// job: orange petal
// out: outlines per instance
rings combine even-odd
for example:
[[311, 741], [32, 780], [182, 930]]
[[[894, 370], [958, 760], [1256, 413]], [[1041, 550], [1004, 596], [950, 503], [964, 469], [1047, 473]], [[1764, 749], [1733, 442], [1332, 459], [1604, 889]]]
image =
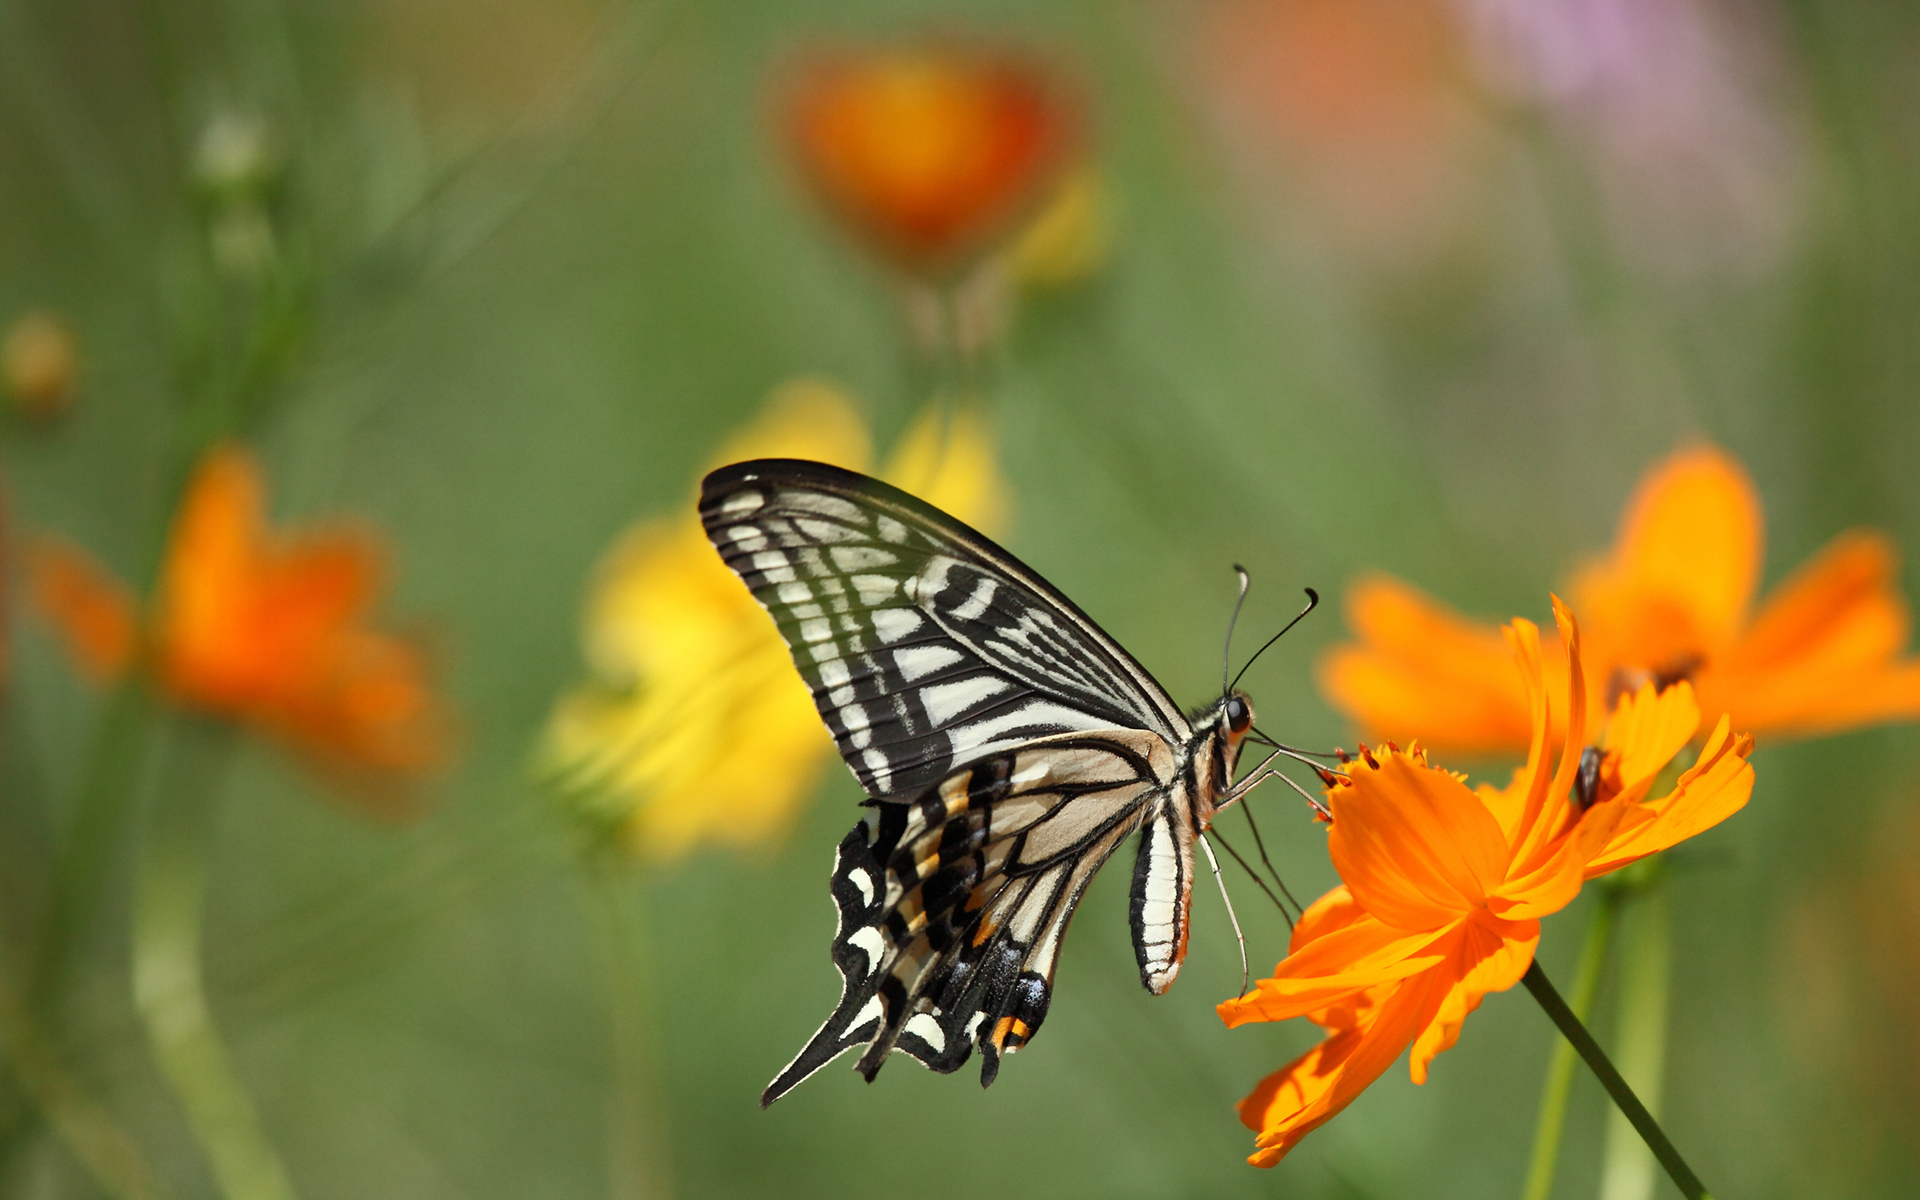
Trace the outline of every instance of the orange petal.
[[1736, 641], [1757, 581], [1762, 548], [1762, 516], [1757, 492], [1741, 464], [1713, 447], [1699, 447], [1674, 454], [1644, 477], [1632, 498], [1609, 556], [1583, 570], [1570, 591], [1576, 609], [1585, 615], [1597, 642], [1605, 642], [1608, 660], [1653, 670], [1696, 655], [1712, 659]]
[[1505, 878], [1509, 853], [1498, 823], [1474, 793], [1450, 773], [1425, 765], [1407, 753], [1377, 752], [1377, 766], [1363, 759], [1347, 765], [1348, 779], [1328, 794], [1333, 817], [1328, 850], [1338, 872], [1362, 907], [1387, 924], [1406, 930], [1432, 929], [1458, 919], [1480, 906]]
[[1443, 956], [1432, 947], [1449, 935], [1450, 927], [1414, 933], [1389, 926], [1370, 916], [1363, 916], [1304, 943], [1277, 966], [1273, 976], [1258, 981], [1252, 991], [1217, 1005], [1218, 1015], [1230, 1027], [1261, 1021], [1280, 1021], [1302, 1016], [1314, 1016], [1318, 1011], [1366, 989], [1412, 976], [1440, 962]]
[[1856, 531], [1839, 536], [1770, 595], [1744, 639], [1701, 676], [1704, 702], [1728, 709], [1742, 727], [1801, 735], [1830, 732], [1872, 723], [1920, 717], [1920, 659], [1899, 657], [1909, 637], [1910, 615], [1897, 587], [1897, 556], [1891, 544], [1879, 534]]
[[1525, 866], [1511, 869], [1509, 877], [1488, 900], [1487, 910], [1496, 917], [1512, 920], [1535, 920], [1558, 911], [1570, 903], [1578, 893], [1586, 860], [1582, 845], [1572, 836], [1564, 835], [1540, 849]]
[[1618, 794], [1629, 802], [1639, 801], [1658, 774], [1690, 742], [1700, 723], [1700, 712], [1691, 684], [1684, 680], [1661, 691], [1650, 682], [1642, 685], [1638, 691], [1623, 697], [1610, 718], [1602, 744], [1604, 749], [1618, 755], [1615, 766], [1622, 787]]
[[[1525, 776], [1526, 790], [1517, 818], [1506, 831], [1512, 848], [1508, 874], [1536, 874], [1554, 851], [1551, 844], [1570, 822], [1568, 796], [1578, 765], [1586, 720], [1586, 694], [1582, 667], [1579, 628], [1570, 610], [1555, 595], [1551, 600], [1564, 652], [1566, 675], [1564, 689], [1554, 694], [1565, 699], [1558, 723], [1539, 661], [1536, 629], [1521, 618], [1512, 623], [1510, 637], [1523, 668], [1534, 680], [1534, 729]], [[1549, 778], [1547, 765], [1555, 748], [1559, 755], [1557, 767]], [[1496, 811], [1508, 811], [1510, 805], [1502, 803]]]
[[1538, 921], [1510, 922], [1485, 914], [1479, 914], [1464, 924], [1447, 965], [1433, 973], [1433, 978], [1449, 984], [1435, 1012], [1414, 1041], [1409, 1063], [1411, 1078], [1416, 1085], [1425, 1083], [1432, 1058], [1454, 1045], [1466, 1017], [1478, 1007], [1484, 995], [1508, 989], [1520, 980], [1533, 960], [1539, 937]]
[[1274, 1165], [1306, 1135], [1342, 1110], [1387, 1069], [1423, 1026], [1431, 1021], [1450, 980], [1432, 978], [1441, 972], [1433, 971], [1409, 979], [1389, 991], [1356, 1028], [1338, 1033], [1262, 1082], [1238, 1106], [1242, 1122], [1257, 1132], [1257, 1151], [1247, 1161], [1262, 1168]]
[[132, 591], [74, 545], [51, 539], [33, 542], [28, 549], [28, 589], [31, 605], [60, 632], [68, 650], [81, 671], [98, 682], [118, 679], [131, 665], [138, 643], [137, 611]]
[[1460, 752], [1485, 752], [1525, 745], [1530, 731], [1527, 691], [1513, 670], [1511, 655], [1498, 630], [1473, 622], [1409, 586], [1383, 575], [1360, 579], [1347, 593], [1346, 620], [1359, 640], [1323, 655], [1318, 667], [1319, 686], [1329, 702], [1349, 716], [1370, 737], [1418, 738], [1429, 747]]
[[1747, 758], [1754, 744], [1750, 735], [1731, 735], [1729, 719], [1723, 716], [1708, 738], [1695, 765], [1682, 774], [1673, 792], [1656, 800], [1635, 805], [1621, 797], [1597, 806], [1587, 816], [1591, 820], [1605, 808], [1617, 822], [1600, 848], [1590, 851], [1585, 876], [1590, 879], [1669, 847], [1724, 820], [1745, 805], [1751, 793], [1754, 775]]

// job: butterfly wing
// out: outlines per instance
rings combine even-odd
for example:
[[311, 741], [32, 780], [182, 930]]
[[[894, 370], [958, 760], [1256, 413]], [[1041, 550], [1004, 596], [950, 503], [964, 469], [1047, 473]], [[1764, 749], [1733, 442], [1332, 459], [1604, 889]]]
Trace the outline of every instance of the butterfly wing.
[[856, 1067], [869, 1081], [896, 1048], [943, 1074], [963, 1066], [976, 1044], [983, 1054], [982, 1086], [994, 1081], [1001, 1056], [1029, 1042], [1046, 1015], [1059, 946], [1075, 907], [1094, 874], [1164, 794], [1177, 770], [1173, 750], [1164, 739], [1143, 730], [1061, 734], [956, 770], [913, 802], [879, 802], [838, 848], [831, 889], [840, 920], [831, 956], [843, 977], [843, 998], [815, 1036], [762, 1094], [766, 1106], [848, 1048], [868, 1046]]
[[1177, 745], [1191, 732], [1177, 705], [1137, 662], [1070, 601], [1003, 549], [955, 519], [880, 481], [812, 461], [768, 459], [725, 466], [705, 478], [699, 510], [711, 542], [774, 618], [846, 763], [871, 798], [912, 800], [965, 765], [1043, 736], [1116, 727], [1147, 730]]

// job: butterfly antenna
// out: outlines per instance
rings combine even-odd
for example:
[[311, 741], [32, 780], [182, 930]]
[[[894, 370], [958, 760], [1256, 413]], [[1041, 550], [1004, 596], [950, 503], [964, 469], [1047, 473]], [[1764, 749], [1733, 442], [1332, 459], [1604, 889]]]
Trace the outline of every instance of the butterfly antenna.
[[1228, 681], [1231, 670], [1231, 645], [1235, 626], [1250, 587], [1250, 578], [1244, 567], [1235, 563], [1232, 568], [1238, 578], [1239, 586], [1238, 594], [1230, 619], [1223, 654], [1223, 697], [1230, 695], [1232, 688]]
[[1307, 605], [1284, 627], [1257, 650], [1228, 685], [1226, 691], [1230, 693], [1239, 680], [1262, 654], [1318, 606], [1320, 598], [1315, 589], [1309, 587], [1304, 589], [1308, 599]]
[[1199, 839], [1205, 851], [1228, 913], [1236, 936], [1243, 973], [1243, 981], [1240, 996], [1244, 996], [1248, 990], [1250, 974], [1245, 941], [1215, 856], [1205, 834]]
[[1256, 822], [1250, 805], [1243, 805], [1242, 810], [1246, 816], [1261, 860], [1266, 866], [1279, 890], [1293, 905], [1296, 911], [1304, 915], [1304, 909], [1286, 886], [1283, 878], [1271, 861]]
[[1231, 856], [1264, 892], [1280, 912], [1292, 930], [1295, 918], [1286, 905], [1259, 874], [1217, 829], [1209, 829], [1210, 836], [1218, 839]]

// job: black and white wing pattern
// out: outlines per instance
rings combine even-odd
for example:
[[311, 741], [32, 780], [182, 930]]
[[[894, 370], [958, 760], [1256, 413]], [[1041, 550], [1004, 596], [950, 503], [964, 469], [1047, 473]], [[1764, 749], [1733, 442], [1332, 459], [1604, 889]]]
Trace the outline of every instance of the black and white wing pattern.
[[1185, 716], [1144, 669], [1065, 597], [985, 537], [904, 492], [854, 472], [802, 460], [758, 460], [720, 468], [705, 479], [699, 511], [711, 541], [774, 618], [843, 757], [871, 798], [912, 800], [961, 765], [1056, 733], [1120, 727], [1147, 729], [1178, 745], [1190, 732]]
[[961, 1068], [977, 1044], [983, 1055], [982, 1086], [996, 1078], [1000, 1057], [1030, 1042], [1046, 1015], [1059, 947], [1072, 913], [1092, 877], [1141, 821], [1148, 796], [1164, 789], [1174, 758], [1167, 742], [1145, 731], [1063, 734], [985, 759], [954, 773], [913, 803], [881, 802], [839, 845], [831, 887], [840, 921], [831, 956], [843, 977], [843, 997], [817, 1034], [762, 1094], [764, 1106], [849, 1048], [868, 1045], [855, 1067], [870, 1081], [896, 1048], [942, 1074]]
[[1060, 939], [1089, 880], [1129, 835], [1146, 826], [1133, 881], [1132, 925], [1144, 983], [1157, 994], [1171, 982], [1184, 952], [1194, 830], [1203, 826], [1224, 759], [1139, 664], [1064, 596], [991, 541], [932, 507], [879, 481], [823, 464], [796, 460], [758, 460], [720, 468], [705, 479], [699, 513], [715, 547], [773, 616], [845, 761], [866, 791], [873, 811], [841, 842], [830, 888], [840, 919], [831, 957], [843, 976], [843, 999], [815, 1037], [764, 1092], [766, 1105], [845, 1050], [867, 1045], [856, 1066], [869, 1080], [896, 1049], [943, 1073], [957, 1070], [979, 1046], [985, 1083], [992, 1083], [1001, 1055], [1027, 1043], [1045, 1016]]

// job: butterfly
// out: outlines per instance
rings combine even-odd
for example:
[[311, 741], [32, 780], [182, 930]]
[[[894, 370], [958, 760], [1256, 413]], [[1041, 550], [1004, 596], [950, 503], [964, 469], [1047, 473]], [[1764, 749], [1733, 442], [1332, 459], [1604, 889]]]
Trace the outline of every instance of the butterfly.
[[866, 1046], [855, 1067], [869, 1082], [895, 1050], [947, 1074], [981, 1050], [983, 1087], [993, 1083], [1002, 1057], [1029, 1043], [1047, 1014], [1058, 953], [1070, 918], [1094, 875], [1130, 836], [1139, 834], [1128, 908], [1142, 983], [1156, 995], [1174, 983], [1187, 948], [1195, 844], [1220, 808], [1245, 793], [1252, 776], [1235, 786], [1234, 772], [1255, 718], [1248, 696], [1228, 685], [1213, 705], [1187, 716], [1138, 662], [1078, 607], [1018, 559], [960, 521], [879, 480], [809, 460], [765, 459], [724, 466], [705, 478], [698, 510], [711, 543], [774, 619], [842, 756], [866, 793], [870, 811], [839, 844], [829, 890], [840, 917], [830, 956], [843, 978], [842, 998], [820, 1029], [761, 1095], [764, 1107], [848, 1049]]

